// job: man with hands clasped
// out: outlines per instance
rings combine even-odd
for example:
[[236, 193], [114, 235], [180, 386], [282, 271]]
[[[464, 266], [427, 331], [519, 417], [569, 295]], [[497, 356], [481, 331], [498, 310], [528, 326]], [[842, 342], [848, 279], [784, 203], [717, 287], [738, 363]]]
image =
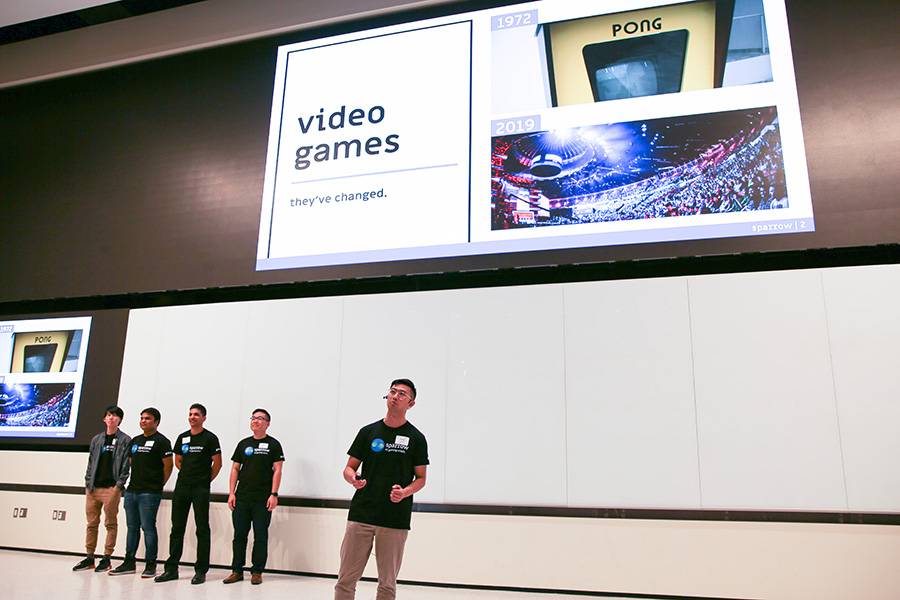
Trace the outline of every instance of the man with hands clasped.
[[357, 582], [362, 575], [374, 543], [378, 573], [377, 600], [393, 600], [396, 596], [396, 583], [410, 526], [413, 494], [425, 487], [428, 461], [426, 438], [406, 418], [407, 411], [415, 404], [416, 388], [410, 379], [397, 379], [392, 382], [387, 397], [387, 414], [385, 418], [363, 427], [358, 433], [348, 452], [349, 458], [343, 473], [344, 479], [356, 489], [351, 502], [347, 526], [341, 548], [341, 563], [334, 595], [334, 600], [354, 600]]
[[234, 530], [232, 572], [222, 583], [230, 584], [242, 581], [249, 533], [252, 524], [254, 538], [251, 559], [251, 585], [262, 584], [262, 574], [267, 561], [267, 541], [272, 512], [278, 506], [278, 491], [280, 486], [284, 456], [281, 444], [266, 433], [272, 418], [266, 409], [258, 408], [251, 415], [250, 427], [253, 435], [239, 442], [232, 457], [233, 464], [230, 476], [228, 505], [231, 510]]

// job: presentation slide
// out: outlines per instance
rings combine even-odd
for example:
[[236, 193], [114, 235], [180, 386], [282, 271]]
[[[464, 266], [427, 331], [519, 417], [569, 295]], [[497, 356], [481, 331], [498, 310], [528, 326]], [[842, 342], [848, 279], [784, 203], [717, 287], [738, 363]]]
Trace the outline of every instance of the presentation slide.
[[660, 2], [617, 1], [604, 3], [573, 1], [529, 3], [455, 15], [282, 46], [278, 53], [257, 258], [257, 270], [702, 239], [813, 232], [814, 222], [784, 0], [766, 0], [751, 29], [732, 1]]
[[0, 321], [0, 437], [74, 438], [84, 374], [84, 365], [92, 317], [72, 317], [7, 321]]

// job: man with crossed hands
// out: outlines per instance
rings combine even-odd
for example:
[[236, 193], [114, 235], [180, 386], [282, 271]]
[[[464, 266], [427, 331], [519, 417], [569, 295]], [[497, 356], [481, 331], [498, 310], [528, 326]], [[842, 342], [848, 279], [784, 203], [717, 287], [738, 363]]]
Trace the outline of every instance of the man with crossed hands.
[[249, 532], [252, 523], [254, 538], [251, 560], [251, 585], [262, 584], [262, 574], [267, 561], [267, 541], [272, 512], [277, 506], [284, 456], [281, 444], [266, 433], [272, 416], [264, 409], [258, 408], [252, 412], [250, 426], [253, 435], [239, 442], [232, 457], [233, 465], [230, 476], [228, 505], [231, 510], [234, 529], [232, 572], [222, 583], [231, 584], [242, 580]]

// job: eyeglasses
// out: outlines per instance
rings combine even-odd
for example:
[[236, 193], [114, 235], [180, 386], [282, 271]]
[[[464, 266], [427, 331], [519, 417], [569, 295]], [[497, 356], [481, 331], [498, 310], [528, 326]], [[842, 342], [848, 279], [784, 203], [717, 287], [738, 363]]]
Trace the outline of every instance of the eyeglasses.
[[408, 400], [412, 400], [412, 396], [404, 390], [398, 389], [393, 387], [389, 389], [389, 394], [393, 394], [399, 396]]
[[267, 418], [260, 416], [252, 416], [250, 420], [253, 421], [266, 421], [267, 423], [268, 419]]

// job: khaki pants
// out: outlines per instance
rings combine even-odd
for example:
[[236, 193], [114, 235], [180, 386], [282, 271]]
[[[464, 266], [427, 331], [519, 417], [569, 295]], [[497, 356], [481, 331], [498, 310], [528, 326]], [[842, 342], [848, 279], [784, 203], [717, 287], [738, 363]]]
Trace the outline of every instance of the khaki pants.
[[379, 527], [350, 521], [347, 525], [341, 548], [341, 563], [334, 595], [334, 600], [354, 600], [356, 586], [363, 573], [374, 544], [378, 574], [378, 583], [376, 600], [394, 600], [396, 596], [396, 583], [402, 560], [405, 544], [409, 531], [407, 530]]
[[97, 546], [100, 517], [102, 511], [104, 515], [104, 524], [107, 532], [104, 551], [104, 555], [110, 555], [114, 552], [117, 536], [117, 519], [121, 490], [116, 486], [108, 488], [96, 488], [92, 491], [86, 491], [86, 516], [87, 520], [86, 539], [86, 550], [89, 555], [94, 554]]

